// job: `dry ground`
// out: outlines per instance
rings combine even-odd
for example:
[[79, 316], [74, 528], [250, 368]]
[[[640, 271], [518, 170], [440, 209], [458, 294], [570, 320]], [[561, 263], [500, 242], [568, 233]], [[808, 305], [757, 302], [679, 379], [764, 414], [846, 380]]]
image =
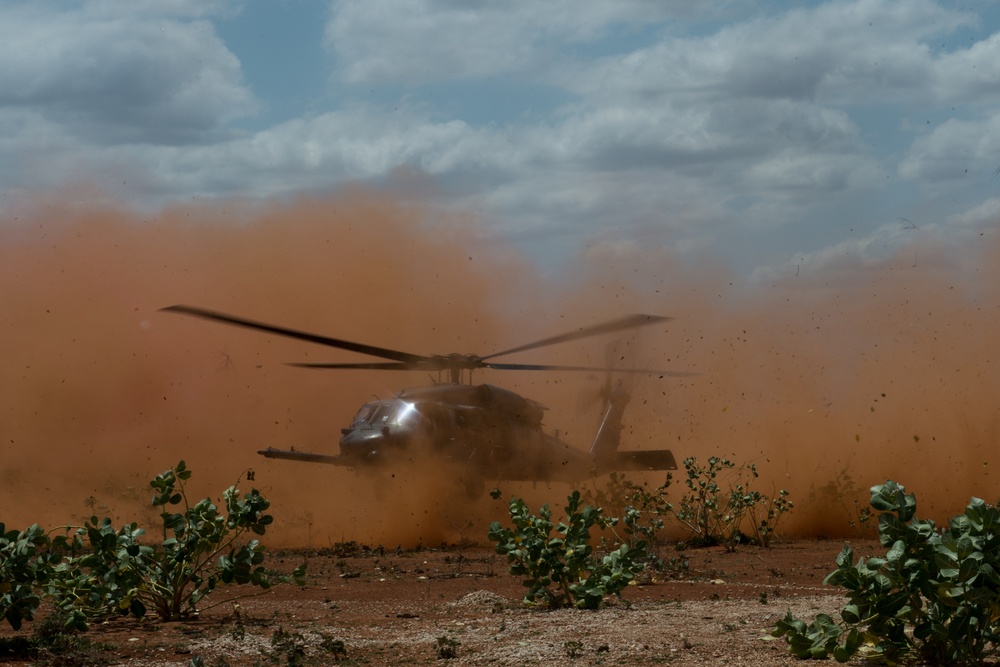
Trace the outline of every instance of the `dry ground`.
[[[692, 549], [680, 552], [665, 547], [662, 556], [688, 558], [688, 569], [680, 579], [655, 578], [631, 588], [600, 611], [530, 609], [519, 603], [524, 591], [518, 579], [508, 574], [506, 564], [487, 547], [375, 552], [359, 548], [271, 554], [271, 567], [288, 570], [308, 559], [308, 587], [280, 587], [266, 595], [220, 605], [189, 622], [169, 623], [116, 619], [93, 628], [87, 635], [99, 648], [94, 664], [187, 666], [196, 655], [209, 667], [300, 664], [415, 665], [654, 665], [658, 664], [803, 665], [787, 655], [784, 642], [767, 636], [777, 619], [790, 609], [798, 616], [812, 618], [819, 610], [836, 614], [843, 597], [821, 584], [843, 545], [841, 541], [789, 541], [769, 549], [743, 547], [731, 554], [720, 548]], [[857, 556], [877, 553], [878, 543], [862, 541], [854, 544]], [[454, 658], [439, 657], [450, 649]]]

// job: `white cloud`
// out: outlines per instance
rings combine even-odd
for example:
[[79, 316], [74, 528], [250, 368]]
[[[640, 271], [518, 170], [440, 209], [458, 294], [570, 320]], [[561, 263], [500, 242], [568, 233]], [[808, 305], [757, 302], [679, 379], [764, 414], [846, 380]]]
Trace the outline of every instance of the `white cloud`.
[[992, 173], [1000, 164], [1000, 110], [987, 118], [972, 120], [949, 119], [925, 135], [918, 137], [913, 143], [908, 153], [900, 165], [899, 174], [904, 178], [929, 182], [947, 182], [967, 178], [970, 172], [977, 178], [983, 178], [986, 173]]
[[797, 152], [790, 150], [767, 158], [751, 166], [747, 174], [749, 186], [777, 194], [783, 192], [798, 199], [804, 196], [862, 190], [873, 186], [873, 182], [879, 174], [876, 165], [860, 156]]
[[325, 29], [325, 47], [338, 55], [344, 79], [357, 83], [423, 83], [516, 72], [521, 77], [534, 77], [563, 57], [561, 51], [602, 39], [615, 29], [634, 30], [672, 18], [712, 17], [726, 14], [741, 4], [737, 2], [720, 2], [696, 9], [686, 0], [551, 0], [542, 3], [526, 0], [466, 4], [447, 0], [337, 0], [332, 3], [332, 17]]
[[481, 153], [489, 154], [493, 147], [489, 135], [475, 132], [459, 120], [436, 124], [405, 116], [390, 120], [356, 109], [290, 121], [248, 136], [198, 147], [124, 147], [104, 153], [134, 163], [133, 172], [157, 175], [160, 187], [155, 196], [169, 198], [185, 192], [211, 197], [235, 194], [263, 197], [306, 189], [325, 189], [344, 181], [382, 179], [400, 165], [411, 165], [431, 174], [440, 174], [469, 167], [474, 155]]
[[995, 105], [997, 97], [1000, 92], [1000, 32], [996, 32], [986, 39], [976, 42], [967, 49], [961, 49], [942, 55], [934, 65], [935, 84], [934, 89], [939, 102], [953, 105], [957, 102], [963, 106], [970, 104], [979, 104]]
[[336, 52], [342, 64], [342, 77], [349, 82], [422, 82], [488, 75], [495, 72], [523, 68], [531, 58], [533, 34], [517, 34], [522, 27], [512, 12], [499, 5], [481, 5], [445, 8], [429, 0], [416, 2], [338, 2], [334, 4], [334, 15], [326, 30], [325, 44], [329, 50]]
[[[1000, 35], [945, 48], [940, 42], [957, 30], [975, 31], [975, 15], [927, 0], [835, 0], [788, 9], [775, 3], [715, 3], [707, 10], [683, 0], [552, 0], [465, 5], [449, 0], [340, 0], [332, 3], [323, 44], [336, 58], [330, 91], [309, 92], [309, 113], [287, 104], [292, 119], [251, 132], [238, 130], [233, 120], [257, 108], [236, 56], [228, 50], [212, 22], [241, 10], [238, 2], [92, 0], [71, 5], [20, 2], [0, 7], [0, 174], [6, 191], [18, 183], [55, 184], [84, 174], [114, 187], [127, 180], [129, 197], [154, 205], [192, 196], [264, 196], [326, 189], [353, 180], [387, 184], [398, 169], [417, 169], [433, 178], [449, 204], [480, 212], [502, 234], [566, 239], [567, 244], [591, 242], [701, 248], [715, 240], [740, 246], [752, 234], [791, 228], [819, 264], [840, 257], [869, 257], [884, 239], [874, 231], [900, 207], [919, 206], [920, 201], [892, 202], [896, 174], [918, 183], [922, 197], [936, 184], [945, 189], [966, 167], [990, 174], [999, 166]], [[544, 93], [533, 112], [496, 114], [476, 95], [493, 93], [493, 79], [502, 80], [532, 105], [531, 86]], [[863, 241], [838, 241], [831, 233], [849, 206]], [[797, 230], [824, 223], [821, 241]], [[919, 127], [897, 118], [912, 109], [921, 114]], [[933, 127], [922, 125], [925, 117], [954, 116]], [[302, 63], [284, 62], [273, 70], [286, 72]]]
[[992, 197], [969, 209], [952, 215], [946, 221], [947, 225], [966, 228], [980, 229], [986, 227], [995, 227], [1000, 225], [1000, 197]]
[[926, 39], [975, 23], [973, 14], [945, 10], [928, 0], [900, 3], [887, 0], [860, 0], [856, 2], [830, 2], [811, 9], [800, 9], [732, 25], [703, 37], [665, 40], [624, 55], [606, 58], [596, 68], [580, 67], [565, 82], [576, 91], [594, 96], [626, 97], [634, 101], [668, 99], [696, 104], [743, 97], [849, 102], [867, 101], [874, 92], [882, 102], [899, 95], [924, 97], [935, 73]]
[[219, 40], [211, 23], [204, 20], [189, 21], [133, 15], [101, 17], [86, 11], [50, 13], [42, 7], [16, 6], [0, 10], [0, 107], [29, 108], [46, 119], [94, 143], [177, 143], [201, 140], [233, 118], [251, 111], [256, 101], [242, 83], [239, 63]]

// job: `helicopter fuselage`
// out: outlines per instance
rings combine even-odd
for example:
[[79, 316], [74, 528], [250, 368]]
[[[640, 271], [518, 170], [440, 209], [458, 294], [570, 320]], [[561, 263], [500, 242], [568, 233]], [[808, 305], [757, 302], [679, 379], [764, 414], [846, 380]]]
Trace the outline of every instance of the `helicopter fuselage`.
[[340, 441], [340, 460], [355, 467], [393, 465], [428, 457], [482, 470], [484, 474], [505, 479], [527, 479], [548, 478], [558, 467], [577, 460], [584, 465], [590, 458], [542, 430], [543, 405], [493, 385], [470, 385], [446, 384], [403, 390], [395, 398], [368, 402], [360, 408], [350, 426], [342, 429]]
[[488, 479], [516, 481], [575, 481], [613, 470], [667, 470], [677, 468], [670, 451], [618, 452], [622, 412], [629, 397], [622, 391], [612, 396], [590, 451], [575, 447], [544, 431], [542, 424], [544, 408], [541, 404], [504, 389], [491, 385], [444, 384], [404, 390], [391, 399], [371, 401], [361, 406], [350, 425], [341, 430], [340, 455], [328, 456], [304, 452], [267, 449], [259, 452], [266, 457], [326, 463], [358, 469], [394, 469], [422, 461], [452, 463], [466, 472], [466, 480], [471, 486]]

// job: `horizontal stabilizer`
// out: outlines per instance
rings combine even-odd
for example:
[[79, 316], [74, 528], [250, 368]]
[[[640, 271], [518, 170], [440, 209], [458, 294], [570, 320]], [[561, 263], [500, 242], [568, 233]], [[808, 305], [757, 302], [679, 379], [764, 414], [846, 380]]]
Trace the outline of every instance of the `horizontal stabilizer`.
[[649, 450], [645, 451], [618, 451], [605, 460], [603, 467], [610, 471], [643, 471], [676, 470], [677, 466], [674, 456], [670, 450]]
[[326, 455], [307, 452], [302, 452], [291, 450], [279, 450], [271, 447], [257, 452], [267, 458], [293, 460], [314, 463], [321, 463], [333, 465], [346, 466], [352, 465], [342, 455]]

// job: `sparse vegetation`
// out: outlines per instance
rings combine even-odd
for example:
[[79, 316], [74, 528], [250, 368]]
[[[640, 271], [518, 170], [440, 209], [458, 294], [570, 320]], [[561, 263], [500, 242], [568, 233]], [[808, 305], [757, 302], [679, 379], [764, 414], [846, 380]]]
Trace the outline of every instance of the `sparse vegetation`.
[[347, 651], [345, 641], [320, 633], [321, 640], [319, 645], [322, 650], [335, 661], [338, 662], [347, 658]]
[[[234, 485], [223, 491], [224, 514], [207, 497], [191, 507], [182, 483], [192, 475], [183, 462], [158, 476], [150, 483], [156, 492], [151, 504], [162, 509], [162, 543], [158, 549], [140, 550], [138, 556], [145, 557], [139, 570], [143, 577], [135, 599], [152, 606], [162, 620], [171, 620], [195, 613], [198, 603], [212, 593], [218, 584], [248, 584], [267, 591], [272, 585], [272, 576], [263, 566], [265, 547], [256, 539], [244, 539], [251, 535], [264, 535], [273, 518], [266, 511], [271, 503], [255, 489], [241, 497], [239, 489]], [[304, 565], [279, 582], [304, 584]], [[202, 606], [208, 608], [236, 599], [231, 597]], [[183, 512], [169, 512], [168, 506], [183, 505]]]
[[638, 484], [618, 473], [611, 473], [606, 485], [587, 492], [582, 496], [588, 504], [603, 508], [611, 516], [621, 516], [622, 529], [625, 535], [619, 542], [635, 546], [640, 542], [645, 543], [647, 566], [658, 572], [673, 575], [680, 575], [687, 571], [687, 560], [683, 558], [661, 559], [659, 547], [666, 541], [661, 537], [667, 522], [673, 516], [673, 506], [666, 499], [666, 492], [672, 482], [671, 474], [667, 474], [665, 483], [653, 489], [645, 482]]
[[769, 546], [782, 516], [792, 510], [794, 505], [788, 498], [788, 490], [778, 490], [776, 496], [769, 496], [751, 488], [759, 476], [755, 464], [737, 465], [728, 459], [711, 456], [705, 466], [700, 465], [695, 457], [690, 457], [682, 461], [686, 472], [685, 484], [687, 488], [674, 511], [675, 518], [691, 532], [688, 541], [698, 545], [724, 544], [731, 551], [741, 542], [748, 541], [764, 546]]
[[[644, 664], [676, 660], [678, 650], [701, 650], [701, 646], [715, 646], [714, 633], [740, 643], [745, 621], [710, 611], [718, 619], [711, 623], [691, 619], [703, 627], [685, 626], [681, 641], [645, 646], [642, 640], [626, 649], [602, 633], [555, 637], [531, 628], [532, 619], [558, 616], [527, 614], [497, 603], [488, 606], [478, 598], [465, 600], [451, 612], [454, 621], [443, 622], [420, 605], [448, 601], [438, 582], [452, 578], [455, 564], [461, 569], [464, 563], [480, 561], [465, 557], [466, 548], [481, 556], [474, 545], [427, 550], [416, 559], [409, 558], [418, 552], [372, 549], [355, 542], [330, 543], [328, 548], [306, 551], [305, 555], [327, 569], [335, 585], [315, 598], [317, 616], [301, 616], [290, 606], [279, 607], [282, 611], [262, 615], [257, 602], [234, 606], [235, 620], [218, 611], [208, 617], [225, 625], [186, 624], [177, 629], [186, 636], [175, 639], [173, 627], [125, 620], [102, 627], [101, 634], [110, 630], [121, 648], [117, 659], [143, 655], [155, 660], [155, 651], [176, 652], [192, 665], [223, 667], [232, 664], [274, 665], [359, 664], [384, 661], [393, 651], [394, 628], [406, 633], [417, 627], [425, 634], [427, 649], [402, 658], [410, 664], [430, 664], [438, 660], [468, 659], [484, 651], [484, 636], [489, 634], [497, 644], [509, 645], [548, 641], [547, 647], [571, 659], [599, 663], [607, 657], [591, 655], [609, 651], [620, 662], [626, 654]], [[664, 534], [678, 535], [680, 524], [675, 516], [669, 476], [663, 485], [636, 483], [622, 476], [612, 476], [606, 489], [608, 503], [622, 509], [614, 515], [597, 506], [591, 506], [577, 493], [568, 497], [563, 516], [553, 517], [546, 506], [533, 513], [515, 499], [509, 501], [510, 521], [504, 521], [509, 534], [498, 523], [490, 526], [491, 539], [505, 535], [525, 553], [526, 569], [518, 571], [510, 553], [500, 549], [500, 541], [493, 541], [494, 551], [507, 557], [511, 572], [525, 584], [525, 599], [535, 606], [594, 608], [612, 604], [593, 619], [623, 619], [632, 605], [650, 605], [649, 597], [658, 591], [635, 590], [629, 602], [614, 604], [614, 597], [623, 595], [628, 583], [655, 583], [657, 579], [644, 576], [658, 567], [650, 544], [666, 544]], [[804, 573], [788, 567], [788, 551], [776, 548], [774, 563], [758, 551], [720, 555], [717, 550], [681, 552], [697, 569], [691, 584], [699, 590], [695, 605], [711, 599], [720, 611], [731, 597], [745, 597], [765, 606], [783, 602], [782, 591], [788, 584], [802, 585]], [[31, 557], [54, 553], [61, 558], [79, 559], [103, 550], [116, 557], [133, 543], [159, 551], [161, 542], [176, 536], [169, 524], [175, 514], [187, 519], [188, 504], [182, 492], [190, 473], [180, 469], [186, 475], [155, 489], [164, 528], [151, 543], [134, 523], [115, 529], [108, 520], [88, 519], [80, 530], [50, 539], [44, 536]], [[420, 602], [395, 607], [382, 605], [370, 622], [380, 628], [386, 639], [372, 640], [372, 633], [352, 630], [356, 610], [352, 600], [365, 599], [366, 586], [378, 586], [388, 572], [395, 579], [420, 579]], [[123, 605], [133, 588], [120, 568], [90, 591], [98, 593], [94, 609], [103, 609], [103, 613], [136, 614]], [[763, 591], [755, 580], [751, 593], [734, 593], [736, 583], [746, 587], [745, 570], [734, 571], [731, 563], [762, 557], [774, 578], [782, 578]], [[59, 609], [48, 623], [55, 623], [80, 656], [99, 656], [81, 664], [98, 664], [110, 657], [99, 645], [92, 646], [67, 623], [69, 617]], [[18, 659], [43, 660], [32, 637], [0, 641], [0, 652], [31, 657]], [[719, 505], [723, 505], [733, 488], [726, 468], [717, 477]], [[196, 612], [208, 610], [217, 597], [223, 597], [221, 578], [212, 598], [201, 597]], [[38, 586], [34, 583], [44, 609], [49, 609], [48, 588]], [[334, 588], [344, 583], [354, 591], [340, 599]], [[4, 544], [9, 545], [26, 535], [7, 531]], [[483, 614], [503, 614], [468, 622], [473, 609]], [[748, 517], [740, 543], [753, 539]], [[281, 596], [287, 606], [303, 599], [289, 589], [292, 597]], [[220, 501], [217, 515], [229, 515], [227, 503]], [[806, 606], [797, 606], [795, 614], [815, 614]], [[257, 535], [251, 528], [241, 542], [252, 540]], [[582, 559], [586, 567], [576, 570], [573, 559]], [[150, 616], [156, 616], [152, 603], [144, 602]], [[235, 650], [233, 640], [252, 648]], [[821, 621], [816, 627], [820, 633], [830, 631]], [[236, 546], [232, 546], [211, 562], [215, 563]], [[829, 613], [833, 603], [824, 603], [822, 610]], [[125, 648], [123, 636], [136, 643]], [[118, 600], [110, 613], [107, 601]], [[55, 658], [48, 664], [70, 664]], [[472, 571], [467, 576], [483, 578], [481, 573]], [[28, 629], [37, 630], [41, 624], [35, 621]], [[64, 536], [65, 542], [60, 548], [57, 541]], [[547, 585], [547, 592], [533, 587]], [[593, 548], [581, 551], [580, 544]], [[323, 620], [319, 614], [334, 615]], [[405, 556], [393, 560], [393, 554]], [[267, 515], [266, 508], [257, 515]]]
[[658, 570], [680, 573], [685, 569], [683, 560], [674, 559], [665, 561], [660, 558], [658, 548], [664, 541], [661, 537], [670, 521], [688, 533], [680, 543], [684, 546], [707, 546], [722, 544], [732, 551], [741, 543], [770, 546], [782, 517], [794, 509], [788, 490], [780, 489], [770, 496], [753, 488], [759, 474], [755, 464], [738, 465], [726, 458], [711, 456], [703, 466], [694, 456], [682, 461], [685, 470], [684, 491], [675, 505], [666, 498], [674, 479], [669, 473], [662, 485], [651, 489], [647, 483], [638, 484], [618, 473], [611, 473], [605, 486], [586, 491], [585, 499], [596, 506], [610, 508], [614, 516], [622, 515], [627, 540], [641, 538], [648, 546], [651, 565]]
[[289, 667], [298, 667], [306, 663], [306, 640], [302, 634], [294, 631], [290, 632], [280, 626], [273, 632], [270, 642], [269, 660], [272, 664], [285, 665]]
[[435, 642], [435, 650], [437, 658], [441, 660], [450, 660], [458, 657], [458, 649], [461, 643], [454, 639], [447, 636], [438, 636]]
[[565, 520], [555, 524], [551, 521], [551, 511], [547, 505], [542, 506], [537, 516], [531, 514], [523, 500], [515, 497], [508, 503], [512, 529], [495, 522], [490, 525], [489, 539], [496, 543], [495, 552], [507, 557], [511, 574], [525, 577], [523, 583], [529, 590], [523, 599], [527, 603], [553, 607], [574, 606], [585, 609], [597, 609], [607, 595], [620, 596], [621, 592], [643, 568], [647, 555], [645, 542], [626, 543], [600, 556], [594, 554], [591, 542], [592, 527], [604, 528], [615, 524], [618, 519], [605, 517], [601, 509], [589, 505], [581, 506], [580, 492], [573, 491], [565, 508]]
[[[236, 485], [223, 491], [224, 513], [207, 498], [190, 506], [183, 483], [192, 476], [183, 461], [149, 482], [154, 491], [152, 506], [161, 508], [162, 542], [154, 547], [142, 541], [146, 532], [134, 522], [115, 530], [109, 518], [90, 517], [81, 528], [67, 528], [54, 537], [36, 525], [22, 532], [0, 529], [0, 614], [16, 631], [24, 620], [31, 620], [43, 597], [51, 601], [67, 628], [85, 630], [89, 622], [115, 614], [145, 615], [150, 607], [161, 620], [176, 620], [235, 598], [200, 604], [221, 584], [249, 584], [266, 591], [272, 584], [272, 576], [263, 568], [264, 548], [257, 539], [244, 540], [247, 535], [263, 535], [273, 519], [266, 512], [270, 503], [255, 489], [241, 497]], [[278, 581], [303, 583], [304, 569], [299, 567], [290, 577], [279, 577]], [[169, 507], [183, 505], [183, 512], [171, 512]]]
[[64, 618], [58, 613], [50, 613], [35, 623], [30, 636], [18, 636], [0, 639], [0, 658], [11, 658], [18, 661], [30, 661], [34, 664], [70, 666], [107, 664], [109, 646], [92, 642], [77, 631], [67, 626]]
[[0, 522], [0, 595], [0, 620], [6, 620], [13, 629], [19, 630], [24, 620], [32, 620], [41, 600], [38, 587], [45, 582], [48, 565], [48, 556], [39, 551], [48, 548], [49, 540], [44, 530], [36, 524], [23, 531], [7, 530], [4, 524]]
[[811, 624], [795, 618], [789, 612], [772, 633], [786, 638], [791, 653], [802, 658], [825, 658], [830, 655], [842, 663], [859, 654], [891, 664], [914, 658], [929, 664], [979, 665], [1000, 651], [1000, 509], [973, 497], [964, 513], [951, 519], [947, 528], [938, 530], [932, 521], [916, 518], [916, 496], [891, 480], [871, 488], [871, 505], [878, 514], [879, 541], [888, 550], [884, 557], [854, 560], [853, 550], [847, 545], [836, 559], [837, 568], [825, 578], [825, 583], [846, 588], [848, 601], [837, 620], [827, 614], [819, 614]]

